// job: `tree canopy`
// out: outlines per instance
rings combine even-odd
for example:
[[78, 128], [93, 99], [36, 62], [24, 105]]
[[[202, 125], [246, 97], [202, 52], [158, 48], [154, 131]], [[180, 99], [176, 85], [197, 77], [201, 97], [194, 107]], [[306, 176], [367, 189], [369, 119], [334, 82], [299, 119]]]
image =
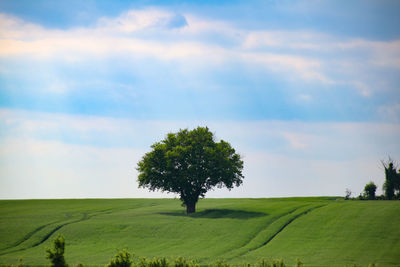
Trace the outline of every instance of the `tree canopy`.
[[397, 167], [393, 160], [389, 157], [390, 158], [386, 161], [381, 161], [383, 166], [385, 170], [385, 182], [383, 186], [385, 197], [390, 200], [395, 198], [399, 199], [400, 197], [400, 168], [398, 174], [397, 171]]
[[152, 150], [144, 155], [142, 159], [138, 164], [137, 169], [139, 173], [138, 177], [139, 187], [147, 188], [152, 191], [158, 190], [180, 194], [180, 198], [186, 208], [187, 213], [191, 213], [195, 212], [195, 206], [199, 198], [205, 197], [206, 192], [216, 187], [220, 188], [224, 186], [231, 190], [234, 186], [241, 186], [244, 176], [242, 175], [243, 163], [240, 156], [228, 142], [221, 140], [217, 143], [213, 134], [207, 127], [199, 127], [190, 131], [187, 128], [176, 133], [169, 133], [164, 140], [155, 143], [151, 146]]
[[364, 194], [366, 199], [373, 200], [375, 199], [375, 194], [377, 187], [373, 182], [371, 182], [367, 184], [366, 185], [364, 188]]

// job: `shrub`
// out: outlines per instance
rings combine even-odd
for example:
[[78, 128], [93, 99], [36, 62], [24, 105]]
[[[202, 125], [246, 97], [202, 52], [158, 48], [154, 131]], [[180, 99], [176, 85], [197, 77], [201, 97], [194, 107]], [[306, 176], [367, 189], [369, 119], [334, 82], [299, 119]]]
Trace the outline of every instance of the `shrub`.
[[24, 267], [23, 262], [22, 264], [22, 260], [21, 257], [16, 265], [12, 264], [11, 265], [7, 264], [0, 264], [1, 267]]
[[283, 261], [282, 259], [267, 260], [263, 259], [257, 263], [256, 266], [257, 267], [284, 267], [286, 266]]
[[105, 266], [110, 267], [129, 267], [132, 265], [131, 254], [125, 250], [121, 250], [123, 251], [119, 251], [115, 256], [114, 259], [112, 259], [108, 265]]
[[230, 267], [230, 265], [224, 261], [220, 260], [218, 260], [211, 266], [216, 267]]
[[370, 200], [374, 200], [375, 198], [375, 194], [377, 187], [373, 182], [371, 182], [367, 184], [364, 188], [364, 195], [366, 199]]
[[345, 200], [349, 200], [351, 197], [352, 192], [351, 191], [350, 189], [346, 188], [345, 193]]
[[173, 266], [176, 267], [198, 267], [200, 266], [193, 261], [188, 261], [184, 258], [183, 257], [179, 257], [175, 259], [174, 262]]
[[46, 258], [50, 260], [51, 262], [51, 267], [66, 267], [68, 266], [66, 262], [65, 261], [64, 255], [65, 247], [65, 240], [63, 236], [59, 234], [53, 241], [53, 243], [54, 247], [52, 249], [48, 248], [46, 250], [47, 254]]
[[295, 267], [302, 267], [305, 265], [299, 260], [301, 259], [296, 259]]
[[139, 262], [135, 265], [138, 267], [168, 267], [169, 265], [166, 259], [164, 258], [160, 258], [162, 259], [155, 258], [151, 259], [141, 258]]

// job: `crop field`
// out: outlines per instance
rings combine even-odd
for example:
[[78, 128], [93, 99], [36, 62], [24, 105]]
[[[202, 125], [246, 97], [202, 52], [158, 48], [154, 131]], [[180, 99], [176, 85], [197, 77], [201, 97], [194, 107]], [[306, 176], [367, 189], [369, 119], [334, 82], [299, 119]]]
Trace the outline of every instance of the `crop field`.
[[308, 266], [351, 266], [355, 264], [366, 266], [370, 263], [376, 263], [380, 266], [400, 266], [400, 201], [345, 201], [341, 199], [325, 197], [307, 198], [245, 199], [204, 199], [199, 201], [196, 213], [188, 216], [180, 205], [180, 201], [175, 199], [100, 199], [78, 200], [0, 200], [0, 264], [16, 264], [21, 257], [24, 264], [39, 265], [49, 264], [45, 251], [56, 235], [60, 233], [66, 238], [66, 249], [65, 256], [68, 263], [72, 265], [77, 263], [104, 266], [119, 249], [126, 249], [139, 257], [182, 257], [195, 260], [200, 264], [212, 264], [218, 259], [234, 264], [255, 263], [261, 259], [283, 259], [287, 266], [293, 266], [297, 258]]

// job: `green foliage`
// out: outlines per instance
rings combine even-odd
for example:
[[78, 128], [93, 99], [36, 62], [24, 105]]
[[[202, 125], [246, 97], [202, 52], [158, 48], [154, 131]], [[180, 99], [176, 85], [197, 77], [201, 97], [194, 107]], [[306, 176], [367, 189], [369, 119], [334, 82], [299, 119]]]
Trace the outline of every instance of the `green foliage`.
[[47, 248], [46, 250], [47, 254], [46, 258], [50, 260], [51, 262], [51, 267], [66, 267], [68, 266], [65, 261], [64, 255], [65, 249], [65, 240], [63, 236], [59, 234], [53, 241], [53, 248]]
[[14, 265], [15, 264], [8, 265], [10, 264], [0, 264], [0, 267], [23, 267], [27, 265], [24, 265], [22, 259], [20, 258], [18, 263]]
[[219, 259], [211, 266], [214, 267], [230, 267], [230, 266], [226, 261]]
[[372, 181], [371, 182], [367, 184], [364, 188], [364, 195], [366, 199], [370, 200], [374, 200], [375, 198], [375, 194], [377, 187]]
[[142, 257], [136, 265], [136, 267], [168, 267], [169, 265], [168, 260], [167, 262], [166, 258], [159, 258], [147, 259], [143, 257]]
[[283, 260], [281, 259], [277, 259], [269, 260], [263, 259], [257, 263], [256, 266], [257, 267], [284, 267], [286, 266]]
[[215, 138], [208, 128], [199, 127], [190, 131], [186, 129], [181, 130], [177, 133], [169, 133], [165, 139], [152, 145], [152, 151], [145, 154], [139, 163], [137, 169], [139, 173], [138, 177], [139, 187], [143, 187], [153, 191], [158, 190], [176, 193], [180, 195], [180, 198], [183, 204], [187, 209], [187, 213], [191, 213], [195, 212], [195, 206], [199, 199], [205, 196], [206, 192], [216, 187], [220, 188], [224, 186], [230, 189], [241, 184], [243, 177], [242, 172], [243, 166], [243, 162], [240, 157], [230, 145], [229, 143], [222, 140], [219, 142], [215, 142]]
[[296, 263], [295, 263], [294, 267], [304, 267], [304, 265], [301, 261], [300, 259], [296, 259]]
[[345, 193], [345, 200], [349, 200], [351, 197], [352, 192], [351, 191], [350, 189], [346, 188]]
[[386, 161], [381, 161], [383, 166], [385, 170], [385, 181], [383, 186], [384, 194], [386, 199], [391, 200], [395, 198], [395, 197], [398, 199], [400, 195], [400, 170], [397, 172], [395, 164], [393, 160], [389, 157], [390, 158]]
[[179, 257], [172, 260], [172, 262], [168, 262], [165, 258], [159, 258], [147, 259], [143, 257], [141, 258], [140, 258], [139, 262], [135, 263], [135, 267], [199, 267], [199, 265], [193, 261], [189, 261], [182, 257]]
[[[106, 267], [129, 267], [131, 266], [133, 262], [131, 258], [131, 254], [127, 251], [125, 250], [121, 250], [123, 251], [119, 251], [115, 256], [114, 259], [111, 260], [109, 264], [106, 265]], [[160, 266], [148, 266], [151, 267], [162, 267]]]
[[174, 258], [173, 267], [199, 267], [199, 266], [196, 262], [192, 261], [188, 261], [184, 258], [183, 257], [179, 257], [175, 259]]

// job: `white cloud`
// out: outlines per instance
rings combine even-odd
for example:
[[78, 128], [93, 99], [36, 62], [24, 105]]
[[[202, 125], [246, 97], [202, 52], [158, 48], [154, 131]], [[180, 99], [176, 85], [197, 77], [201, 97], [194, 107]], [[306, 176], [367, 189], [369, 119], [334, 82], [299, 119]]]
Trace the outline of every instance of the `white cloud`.
[[[354, 87], [362, 96], [369, 97], [379, 89], [377, 78], [368, 74], [377, 68], [387, 68], [399, 70], [400, 66], [400, 40], [386, 41], [375, 41], [347, 38], [310, 31], [264, 30], [250, 30], [238, 27], [221, 20], [211, 20], [189, 14], [180, 14], [160, 9], [151, 8], [142, 10], [129, 10], [114, 18], [106, 17], [100, 18], [94, 27], [83, 27], [64, 30], [48, 29], [5, 14], [0, 14], [0, 57], [6, 58], [23, 56], [41, 60], [63, 60], [77, 62], [104, 59], [115, 56], [121, 56], [134, 64], [138, 58], [173, 62], [187, 70], [202, 64], [208, 69], [213, 67], [220, 69], [234, 62], [276, 73], [293, 82], [300, 80], [321, 83], [326, 85], [345, 84]], [[66, 88], [55, 85], [48, 90], [56, 92], [65, 92]], [[340, 75], [335, 75], [340, 71]]]
[[112, 18], [104, 17], [99, 19], [97, 25], [98, 30], [107, 32], [110, 34], [120, 33], [129, 34], [139, 31], [153, 29], [179, 29], [187, 26], [187, 22], [185, 17], [179, 14], [176, 14], [158, 9], [149, 9], [145, 10], [130, 10], [122, 14], [116, 18]]
[[312, 100], [312, 96], [308, 94], [301, 94], [299, 95], [298, 96], [298, 97], [301, 101], [306, 102], [310, 102]]
[[332, 81], [323, 74], [321, 70], [321, 62], [318, 60], [301, 56], [295, 56], [286, 54], [260, 53], [243, 53], [242, 58], [246, 61], [254, 63], [259, 63], [264, 67], [271, 70], [279, 72], [288, 72], [295, 76], [296, 74], [305, 80], [318, 81], [324, 83], [332, 83]]
[[45, 141], [33, 139], [7, 138], [0, 145], [0, 165], [1, 181], [0, 198], [82, 198], [105, 197], [158, 197], [163, 195], [159, 193], [151, 193], [137, 188], [135, 164], [145, 152], [140, 150], [121, 148], [104, 148], [82, 145], [67, 144], [56, 141]]
[[379, 161], [389, 155], [396, 159], [400, 158], [398, 136], [400, 125], [396, 124], [370, 123], [326, 123], [271, 121], [236, 122], [216, 121], [142, 121], [101, 117], [62, 115], [9, 110], [0, 110], [0, 119], [2, 134], [0, 141], [0, 198], [86, 197], [143, 197], [174, 196], [157, 193], [150, 193], [143, 189], [137, 189], [135, 165], [153, 143], [162, 139], [169, 132], [174, 132], [182, 128], [193, 128], [199, 125], [208, 126], [217, 136], [229, 142], [243, 156], [245, 164], [245, 180], [243, 186], [232, 191], [218, 190], [209, 193], [208, 197], [258, 197], [312, 195], [343, 195], [346, 188], [359, 193], [365, 184], [371, 180], [381, 186], [384, 176]]
[[207, 193], [207, 197], [275, 197], [308, 196], [344, 196], [345, 189], [348, 188], [352, 190], [354, 197], [361, 193], [366, 183], [372, 180], [378, 185], [377, 193], [381, 195], [384, 178], [384, 174], [377, 160], [365, 158], [356, 160], [340, 161], [294, 158], [286, 155], [260, 152], [248, 153], [245, 159], [245, 182], [241, 187], [235, 188], [231, 191], [225, 190], [217, 191], [217, 190]]
[[295, 133], [285, 132], [287, 133], [283, 133], [284, 138], [287, 139], [290, 144], [291, 147], [295, 149], [307, 149], [309, 141], [308, 139], [310, 139], [308, 135], [301, 134]]
[[288, 48], [298, 50], [316, 50], [320, 51], [324, 50], [328, 50], [332, 48], [331, 43], [335, 37], [324, 34], [308, 31], [294, 31], [272, 30], [270, 31], [252, 31], [247, 34], [242, 44], [243, 47], [247, 49], [260, 49], [270, 47]]

